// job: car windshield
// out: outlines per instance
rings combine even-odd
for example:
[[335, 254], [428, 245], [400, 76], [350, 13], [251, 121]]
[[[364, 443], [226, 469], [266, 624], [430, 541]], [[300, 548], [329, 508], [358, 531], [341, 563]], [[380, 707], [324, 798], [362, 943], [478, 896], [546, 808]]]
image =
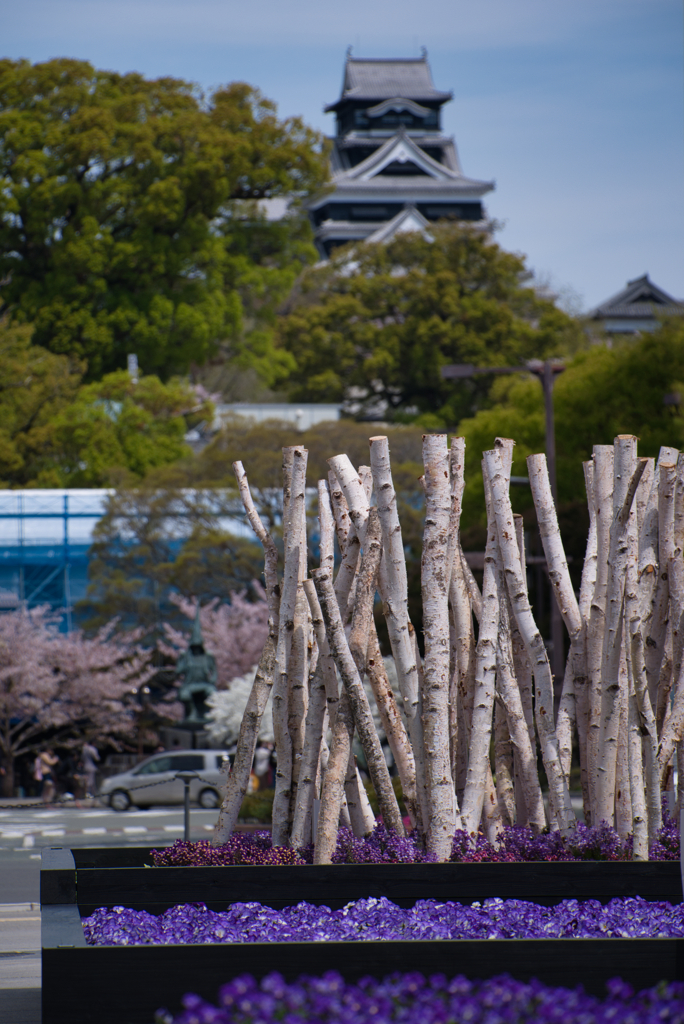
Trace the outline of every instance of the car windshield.
[[155, 759], [142, 765], [134, 771], [134, 775], [144, 775], [155, 774], [172, 770], [172, 759], [170, 756], [155, 758]]

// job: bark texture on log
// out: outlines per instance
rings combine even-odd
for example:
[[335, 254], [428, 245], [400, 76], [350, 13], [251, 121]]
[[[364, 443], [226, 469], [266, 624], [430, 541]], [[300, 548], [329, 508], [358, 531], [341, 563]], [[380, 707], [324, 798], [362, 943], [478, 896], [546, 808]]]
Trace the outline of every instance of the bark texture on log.
[[449, 531], [451, 512], [449, 461], [446, 435], [423, 435], [423, 460], [425, 472], [426, 509], [421, 566], [421, 584], [425, 649], [422, 696], [426, 778], [429, 798], [428, 849], [442, 862], [450, 858], [456, 823], [456, 800], [451, 768], [449, 736], [449, 670], [450, 656], [448, 594], [449, 574]]
[[500, 451], [496, 449], [483, 453], [491, 491], [493, 508], [496, 521], [499, 547], [513, 612], [531, 663], [535, 682], [535, 713], [542, 749], [542, 755], [548, 779], [551, 806], [561, 833], [567, 836], [574, 826], [575, 819], [570, 800], [569, 792], [560, 760], [559, 747], [554, 725], [553, 706], [553, 684], [550, 666], [544, 642], [534, 620], [526, 593], [507, 483]]
[[368, 701], [349, 647], [335, 597], [329, 570], [317, 569], [312, 573], [324, 618], [329, 646], [350, 701], [356, 726], [385, 825], [400, 835], [404, 834], [403, 822], [380, 743], [374, 725]]

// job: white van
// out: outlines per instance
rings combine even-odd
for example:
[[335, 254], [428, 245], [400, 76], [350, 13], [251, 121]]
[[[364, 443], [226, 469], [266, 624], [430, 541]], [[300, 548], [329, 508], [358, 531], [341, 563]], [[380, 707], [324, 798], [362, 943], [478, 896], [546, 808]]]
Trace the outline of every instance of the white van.
[[182, 780], [175, 777], [178, 772], [195, 771], [198, 777], [190, 782], [190, 800], [204, 808], [217, 808], [221, 801], [221, 788], [225, 783], [226, 776], [220, 772], [223, 761], [229, 756], [227, 751], [215, 750], [186, 750], [158, 753], [144, 760], [133, 769], [110, 777], [103, 781], [98, 796], [115, 811], [125, 811], [132, 805], [142, 808], [157, 805], [184, 804], [184, 785]]

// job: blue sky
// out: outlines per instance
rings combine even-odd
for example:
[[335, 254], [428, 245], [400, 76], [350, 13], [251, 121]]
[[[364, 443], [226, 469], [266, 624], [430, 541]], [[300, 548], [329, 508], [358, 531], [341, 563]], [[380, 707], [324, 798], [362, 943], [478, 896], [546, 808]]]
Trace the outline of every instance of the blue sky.
[[505, 248], [527, 254], [529, 266], [570, 302], [588, 309], [646, 271], [668, 292], [684, 299], [684, 37], [682, 0], [365, 0], [257, 0], [21, 0], [20, 4], [2, 0], [0, 7], [0, 54], [38, 61], [61, 55], [86, 59], [102, 68], [188, 78], [208, 89], [235, 79], [249, 82], [278, 103], [280, 115], [301, 114], [311, 125], [331, 132], [333, 121], [321, 108], [339, 95], [345, 49], [352, 44], [356, 56], [417, 56], [427, 46], [436, 86], [454, 92], [454, 101], [445, 108], [445, 130], [455, 135], [466, 175], [496, 180], [497, 188], [488, 201], [489, 213], [505, 224], [498, 239]]

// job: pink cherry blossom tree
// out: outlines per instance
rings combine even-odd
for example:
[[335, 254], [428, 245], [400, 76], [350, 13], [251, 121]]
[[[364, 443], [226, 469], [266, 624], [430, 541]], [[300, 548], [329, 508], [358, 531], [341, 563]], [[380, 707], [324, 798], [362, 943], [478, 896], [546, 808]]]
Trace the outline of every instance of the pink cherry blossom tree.
[[80, 742], [87, 737], [91, 738], [132, 736], [136, 727], [136, 718], [130, 698], [155, 672], [149, 663], [151, 653], [140, 648], [138, 633], [114, 633], [116, 623], [110, 623], [90, 639], [78, 630], [66, 635], [59, 633], [53, 616], [46, 607], [8, 613], [0, 616], [0, 754], [4, 770], [2, 779], [4, 796], [13, 796], [15, 763], [19, 756], [33, 752], [49, 738], [51, 743]]

